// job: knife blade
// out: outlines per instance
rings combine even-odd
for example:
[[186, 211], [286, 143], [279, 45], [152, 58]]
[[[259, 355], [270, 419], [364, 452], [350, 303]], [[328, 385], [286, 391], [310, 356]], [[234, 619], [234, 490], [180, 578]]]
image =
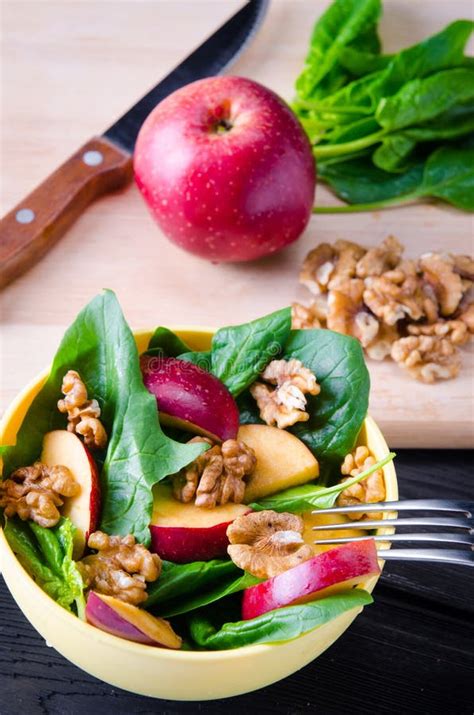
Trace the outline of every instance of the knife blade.
[[100, 136], [95, 137], [84, 145], [0, 221], [0, 289], [9, 284], [39, 260], [53, 246], [91, 202], [100, 195], [123, 187], [132, 180], [132, 155], [138, 133], [145, 118], [161, 100], [177, 89], [192, 81], [221, 73], [242, 51], [256, 32], [266, 11], [269, 0], [250, 0]]

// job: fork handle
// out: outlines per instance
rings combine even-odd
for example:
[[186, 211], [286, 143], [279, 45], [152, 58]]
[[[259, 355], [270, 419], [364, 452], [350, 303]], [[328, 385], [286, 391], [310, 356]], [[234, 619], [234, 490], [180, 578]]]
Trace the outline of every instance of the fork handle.
[[[469, 550], [443, 549], [394, 549], [384, 550], [384, 549], [377, 552], [378, 557], [385, 560], [420, 561], [429, 562], [448, 563], [461, 565], [470, 567], [474, 567], [474, 552]], [[390, 540], [389, 534], [386, 540]]]
[[102, 137], [95, 137], [85, 144], [0, 221], [0, 288], [4, 287], [38, 261], [59, 239], [84, 210], [88, 204], [100, 195], [125, 185], [132, 178], [132, 160], [130, 155]]

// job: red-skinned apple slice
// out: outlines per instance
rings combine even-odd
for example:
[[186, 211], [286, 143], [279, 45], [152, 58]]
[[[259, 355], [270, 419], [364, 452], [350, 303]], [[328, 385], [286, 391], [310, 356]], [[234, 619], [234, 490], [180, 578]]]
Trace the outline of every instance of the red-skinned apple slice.
[[173, 498], [170, 486], [159, 484], [154, 489], [154, 511], [150, 527], [151, 537], [151, 550], [160, 555], [161, 558], [178, 563], [188, 563], [194, 561], [204, 561], [227, 556], [227, 547], [229, 543], [226, 533], [227, 527], [235, 518], [251, 511], [247, 505], [231, 503], [211, 509], [197, 507], [192, 503], [183, 503]]
[[321, 598], [340, 590], [347, 589], [360, 583], [367, 578], [380, 573], [374, 540], [367, 540], [359, 542], [352, 542], [322, 553], [311, 559], [268, 580], [249, 588], [244, 591], [242, 605], [242, 617], [245, 621], [281, 607], [303, 603]]
[[63, 465], [69, 469], [80, 487], [79, 495], [64, 499], [64, 505], [61, 509], [62, 515], [69, 518], [76, 528], [74, 543], [73, 558], [77, 560], [83, 555], [89, 534], [96, 530], [99, 521], [100, 511], [100, 485], [98, 471], [95, 462], [88, 449], [76, 435], [65, 430], [56, 430], [46, 434], [43, 441], [43, 447], [40, 461], [48, 466]]
[[110, 596], [89, 592], [86, 608], [86, 618], [89, 623], [100, 629], [124, 639], [133, 641], [147, 645], [175, 649], [179, 649], [182, 642], [181, 638], [175, 633], [167, 621], [153, 616], [147, 612], [137, 607]]
[[161, 421], [184, 429], [191, 432], [210, 437], [217, 441], [224, 441], [228, 439], [235, 439], [239, 428], [239, 411], [231, 394], [219, 379], [192, 363], [174, 358], [167, 358], [156, 356], [142, 355], [140, 360], [144, 384], [149, 391], [156, 397]]

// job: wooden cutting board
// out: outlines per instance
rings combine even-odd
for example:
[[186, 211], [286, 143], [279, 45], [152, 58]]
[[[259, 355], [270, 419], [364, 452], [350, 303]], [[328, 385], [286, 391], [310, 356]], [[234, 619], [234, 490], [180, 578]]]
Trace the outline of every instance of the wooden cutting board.
[[[301, 240], [281, 255], [250, 265], [214, 265], [185, 254], [166, 241], [151, 220], [134, 185], [124, 191], [100, 201], [88, 211], [42, 262], [2, 293], [0, 306], [2, 322], [0, 406], [3, 410], [20, 388], [51, 360], [63, 331], [82, 306], [103, 287], [115, 289], [131, 326], [144, 327], [159, 324], [196, 324], [213, 326], [246, 321], [308, 295], [296, 282], [302, 258], [318, 242], [345, 238], [370, 246], [393, 233], [406, 245], [408, 257], [430, 250], [473, 251], [473, 217], [445, 206], [419, 206], [377, 213], [315, 216]], [[108, 125], [239, 6], [238, 0], [182, 0], [128, 3], [11, 1], [3, 5], [3, 106], [1, 212], [5, 213], [82, 143]], [[371, 411], [393, 447], [460, 447], [474, 444], [474, 352], [463, 349], [464, 368], [459, 379], [432, 386], [415, 383], [390, 362], [370, 365], [372, 380]], [[233, 73], [253, 77], [290, 100], [293, 83], [302, 65], [312, 23], [328, 3], [321, 0], [273, 0], [261, 31], [232, 68]], [[469, 0], [386, 0], [381, 29], [385, 49], [390, 52], [433, 33], [455, 18], [469, 17], [473, 9]], [[318, 187], [317, 199], [322, 205], [335, 201], [324, 187]]]

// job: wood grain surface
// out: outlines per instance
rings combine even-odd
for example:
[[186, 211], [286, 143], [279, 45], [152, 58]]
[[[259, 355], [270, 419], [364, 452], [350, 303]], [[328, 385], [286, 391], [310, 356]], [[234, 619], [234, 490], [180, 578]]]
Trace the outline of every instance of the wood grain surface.
[[[445, 206], [424, 205], [377, 213], [315, 216], [300, 241], [280, 255], [249, 265], [213, 265], [182, 252], [163, 238], [147, 212], [134, 185], [94, 203], [43, 260], [3, 292], [0, 306], [2, 322], [0, 408], [4, 408], [20, 388], [50, 361], [62, 333], [85, 302], [104, 287], [115, 289], [132, 327], [179, 323], [218, 325], [245, 321], [295, 300], [309, 297], [297, 282], [298, 269], [305, 253], [319, 241], [332, 241], [342, 237], [370, 245], [393, 233], [406, 244], [409, 257], [431, 249], [472, 252], [473, 225], [471, 216]], [[111, 2], [107, 0], [2, 0], [2, 131], [1, 212], [5, 214], [82, 144], [100, 132], [240, 6], [238, 0], [135, 0]], [[370, 365], [373, 385], [370, 409], [393, 446], [466, 446], [472, 442], [474, 354], [464, 350], [464, 370], [459, 378], [434, 387], [415, 383], [389, 362]], [[232, 73], [251, 76], [291, 99], [293, 82], [301, 67], [313, 21], [328, 3], [324, 0], [273, 0], [260, 32], [232, 68]], [[459, 17], [472, 14], [470, 0], [386, 0], [381, 29], [385, 50], [390, 51], [414, 42]], [[335, 201], [324, 187], [318, 187], [317, 199], [322, 205]]]
[[[163, 715], [242, 715], [303, 715], [316, 713], [320, 715], [472, 715], [474, 671], [474, 606], [473, 602], [474, 570], [454, 566], [439, 566], [388, 562], [374, 592], [375, 603], [366, 608], [346, 633], [322, 656], [292, 676], [259, 691], [230, 699], [201, 703], [161, 701], [134, 695], [107, 685], [82, 672], [45, 644], [20, 611], [0, 578], [0, 714], [5, 715], [143, 715], [159, 713]], [[432, 451], [401, 451], [396, 459], [402, 498], [445, 495], [454, 498], [472, 499], [472, 454], [462, 451], [439, 452], [434, 461]]]

